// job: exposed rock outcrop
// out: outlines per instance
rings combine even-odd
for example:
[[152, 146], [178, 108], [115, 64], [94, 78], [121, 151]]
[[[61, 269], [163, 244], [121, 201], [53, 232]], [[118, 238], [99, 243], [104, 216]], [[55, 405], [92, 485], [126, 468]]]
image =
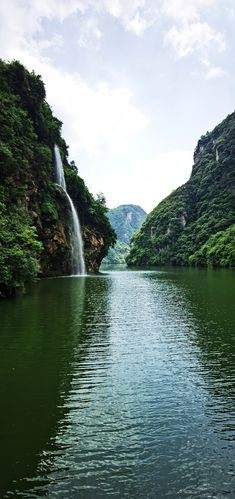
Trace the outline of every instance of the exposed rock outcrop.
[[188, 182], [174, 191], [157, 206], [148, 216], [141, 228], [133, 237], [130, 252], [127, 258], [128, 265], [185, 265], [189, 264], [223, 266], [235, 266], [235, 242], [234, 238], [235, 224], [235, 112], [229, 116], [211, 132], [202, 137], [197, 144], [194, 155], [194, 163], [191, 176]]
[[58, 145], [62, 158], [68, 192], [78, 213], [85, 242], [85, 258], [88, 271], [97, 271], [102, 260], [107, 253], [109, 246], [115, 243], [115, 234], [106, 216], [107, 209], [102, 195], [94, 198], [79, 175], [75, 163], [68, 161], [68, 148], [61, 135], [61, 122], [53, 114], [45, 99], [45, 88], [40, 76], [30, 73], [19, 63], [15, 61], [9, 65], [0, 60], [0, 103], [1, 107], [0, 122], [0, 293], [5, 296], [14, 294], [17, 289], [21, 289], [28, 283], [34, 280], [37, 276], [62, 275], [69, 274], [71, 269], [71, 216], [68, 200], [64, 192], [55, 182], [55, 169], [54, 144]]

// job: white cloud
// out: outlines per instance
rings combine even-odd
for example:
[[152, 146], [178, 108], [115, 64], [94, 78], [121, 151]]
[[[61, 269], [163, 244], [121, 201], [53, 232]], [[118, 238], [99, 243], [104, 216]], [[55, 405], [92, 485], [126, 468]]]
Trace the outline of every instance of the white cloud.
[[[208, 12], [208, 8], [214, 7], [219, 4], [217, 0], [186, 0], [163, 0], [161, 12], [175, 23], [166, 33], [164, 37], [164, 45], [172, 47], [177, 58], [182, 58], [198, 52], [208, 55], [213, 52], [220, 53], [224, 51], [226, 47], [226, 42], [224, 34], [216, 30], [207, 22], [203, 20], [204, 13]], [[211, 70], [210, 74], [213, 74]]]
[[227, 72], [222, 69], [223, 68], [217, 67], [210, 67], [210, 68], [207, 72], [205, 77], [207, 78], [205, 79], [211, 79], [218, 78], [222, 77], [227, 76]]
[[[84, 13], [88, 6], [86, 1], [82, 0], [26, 0], [20, 5], [23, 6], [24, 4], [25, 11], [31, 15], [31, 19], [34, 20], [34, 24], [32, 27], [34, 30], [40, 22], [43, 17], [50, 19], [56, 19], [61, 22], [68, 17], [78, 11]], [[14, 4], [17, 0], [12, 0]]]
[[[164, 198], [177, 188], [188, 180], [191, 173], [193, 160], [193, 155], [192, 151], [186, 150], [172, 150], [157, 154], [151, 159], [143, 161], [137, 161], [133, 164], [129, 164], [121, 176], [118, 172], [113, 181], [116, 188], [112, 195], [107, 197], [108, 206], [113, 207], [130, 202], [141, 205], [147, 211], [151, 210]], [[133, 192], [130, 193], [130, 188], [133, 184], [133, 179], [136, 179]], [[105, 192], [109, 192], [108, 184], [105, 185], [105, 178], [103, 182], [106, 188]], [[125, 177], [125, 182], [123, 182], [123, 174]]]
[[[196, 52], [203, 66], [205, 78], [209, 80], [226, 75], [223, 69], [209, 61], [214, 50], [217, 54], [225, 49], [225, 36], [211, 26], [204, 16], [208, 8], [218, 4], [218, 0], [99, 0], [28, 0], [10, 0], [10, 2], [0, 2], [0, 55], [6, 59], [16, 58], [41, 75], [46, 85], [47, 98], [55, 113], [64, 123], [63, 133], [70, 146], [74, 159], [83, 157], [86, 161], [83, 175], [92, 185], [94, 191], [103, 190], [112, 193], [108, 201], [111, 206], [111, 197], [118, 204], [131, 201], [140, 204], [151, 210], [153, 199], [155, 204], [176, 187], [186, 181], [191, 171], [192, 155], [190, 151], [170, 151], [157, 155], [147, 161], [140, 162], [136, 145], [141, 144], [139, 150], [151, 154], [148, 149], [148, 140], [143, 132], [149, 124], [146, 116], [136, 107], [132, 93], [125, 84], [122, 88], [112, 88], [107, 82], [97, 82], [94, 74], [92, 86], [74, 72], [69, 74], [58, 67], [53, 66], [52, 61], [44, 57], [46, 48], [62, 45], [63, 40], [57, 33], [61, 24], [68, 20], [69, 27], [69, 16], [74, 16], [73, 21], [77, 20], [77, 39], [81, 47], [98, 47], [101, 40], [105, 42], [104, 28], [110, 15], [126, 30], [141, 38], [161, 15], [163, 22], [160, 27], [168, 25], [168, 31], [165, 36], [165, 45], [171, 47], [179, 59]], [[52, 31], [44, 31], [44, 19], [51, 21]], [[152, 149], [156, 151], [160, 146], [156, 139], [153, 144], [150, 139]], [[164, 109], [159, 105], [159, 120]], [[104, 161], [107, 161], [107, 170], [102, 170]], [[135, 185], [132, 193], [129, 188], [133, 183], [135, 178]], [[74, 53], [75, 67], [78, 62]], [[89, 181], [86, 172], [90, 169]], [[200, 59], [204, 56], [204, 62]]]
[[81, 16], [86, 12], [90, 14], [88, 19], [81, 21], [81, 31], [78, 38], [78, 43], [83, 47], [89, 46], [91, 39], [98, 41], [102, 38], [102, 32], [98, 24], [98, 16], [100, 12], [104, 11], [119, 21], [125, 29], [132, 32], [138, 36], [143, 36], [146, 30], [155, 23], [161, 14], [171, 20], [180, 24], [172, 27], [165, 35], [165, 43], [173, 46], [179, 57], [183, 57], [201, 48], [207, 47], [214, 42], [219, 52], [225, 47], [224, 35], [216, 31], [208, 24], [200, 19], [202, 12], [210, 6], [216, 4], [217, 0], [170, 0], [100, 0], [97, 4], [97, 0], [58, 0], [26, 0], [22, 2], [11, 0], [11, 10], [5, 2], [0, 3], [0, 15], [2, 27], [0, 38], [0, 43], [3, 48], [14, 43], [18, 46], [24, 44], [32, 38], [35, 33], [42, 31], [42, 22], [44, 18], [61, 22], [70, 16], [77, 13]]
[[119, 21], [127, 31], [131, 31], [138, 36], [142, 36], [149, 27], [153, 25], [158, 17], [159, 8], [156, 5], [156, 0], [134, 0], [130, 1], [126, 0], [103, 0], [103, 8], [113, 17], [119, 20]]
[[[143, 129], [147, 124], [147, 120], [143, 114], [131, 102], [132, 94], [127, 88], [117, 88], [111, 89], [107, 83], [100, 83], [95, 90], [91, 88], [78, 77], [65, 74], [58, 74], [54, 69], [46, 77], [48, 100], [51, 102], [57, 113], [65, 123], [64, 130], [65, 135], [70, 138], [70, 143], [73, 148], [78, 150], [85, 149], [90, 152], [116, 152], [125, 149], [129, 139]], [[60, 107], [61, 94], [63, 97], [63, 102]], [[56, 83], [56, 93], [55, 90], [55, 81]]]
[[194, 22], [196, 23], [182, 25], [179, 28], [173, 27], [167, 32], [164, 39], [165, 45], [170, 45], [174, 50], [178, 58], [182, 58], [196, 51], [203, 51], [207, 50], [212, 46], [215, 51], [220, 53], [225, 50], [226, 45], [224, 35], [221, 33], [216, 31], [212, 28], [205, 22], [204, 23], [198, 22]]
[[[151, 16], [154, 23], [158, 19], [156, 15], [160, 13], [169, 18], [184, 22], [199, 21], [200, 13], [207, 8], [215, 4], [217, 0], [141, 0], [102, 0], [101, 3], [106, 11], [112, 16], [120, 20], [126, 26], [135, 19], [136, 15], [137, 15], [144, 21], [150, 20]], [[137, 35], [139, 34], [137, 30]]]
[[[77, 12], [83, 13], [86, 8], [86, 3], [82, 0], [51, 0], [27, 0], [21, 1], [15, 0], [11, 0], [11, 3], [5, 2], [0, 2], [0, 16], [1, 24], [0, 37], [1, 57], [10, 58], [15, 58], [17, 50], [24, 49], [35, 53], [34, 35], [42, 31], [42, 23], [43, 19], [55, 20], [62, 22], [71, 15]], [[42, 42], [37, 47], [37, 52], [46, 47]], [[45, 43], [51, 43], [51, 40], [46, 40]], [[51, 38], [53, 39], [54, 35]]]
[[101, 40], [102, 36], [102, 32], [99, 27], [97, 19], [93, 17], [90, 17], [84, 21], [81, 26], [79, 40], [78, 38], [78, 43], [80, 47], [82, 47], [86, 48], [93, 44], [93, 41], [97, 42], [96, 43], [96, 48], [100, 47], [99, 46], [99, 41]]
[[[154, 187], [157, 191], [159, 201], [173, 190], [187, 181], [190, 175], [192, 167], [193, 159], [191, 150], [174, 149], [174, 150], [166, 151], [158, 154], [144, 165], [143, 166], [144, 170], [148, 172], [150, 182], [154, 182]], [[160, 182], [155, 181], [159, 178]]]
[[211, 79], [220, 78], [226, 76], [228, 76], [228, 73], [221, 68], [217, 66], [213, 66], [208, 58], [202, 58], [201, 61], [202, 65], [206, 67], [206, 70], [205, 79], [209, 80]]
[[169, 17], [183, 22], [187, 22], [198, 21], [200, 16], [200, 12], [210, 6], [216, 3], [216, 0], [164, 0], [160, 3], [163, 5], [161, 9], [162, 13]]
[[225, 11], [229, 20], [233, 22], [235, 18], [235, 9], [231, 7], [225, 7]]
[[[55, 67], [43, 55], [43, 50], [57, 41], [62, 42], [55, 36], [49, 40], [45, 39], [37, 43], [31, 35], [40, 29], [42, 16], [55, 17], [60, 20], [83, 8], [83, 2], [79, 0], [39, 0], [28, 0], [20, 4], [16, 0], [12, 0], [15, 8], [12, 22], [11, 16], [6, 8], [1, 5], [3, 31], [8, 34], [7, 42], [1, 44], [1, 56], [7, 59], [17, 58], [29, 68], [33, 69], [41, 75], [46, 86], [47, 98], [59, 119], [64, 122], [64, 132], [67, 139], [73, 148], [78, 150], [83, 148], [89, 151], [118, 150], [125, 148], [129, 138], [134, 136], [141, 130], [147, 126], [147, 120], [143, 113], [132, 104], [132, 92], [127, 88], [112, 88], [105, 82], [95, 82], [92, 88], [76, 74], [70, 74]], [[83, 41], [84, 45], [88, 40], [88, 33], [99, 40], [102, 35], [95, 19], [90, 17], [86, 21]], [[27, 30], [29, 18], [33, 20], [29, 30]]]
[[[154, 25], [160, 16], [175, 24], [165, 33], [164, 40], [164, 46], [170, 46], [173, 48], [177, 58], [181, 58], [200, 51], [213, 52], [220, 53], [225, 50], [226, 43], [224, 34], [218, 31], [205, 21], [203, 16], [210, 9], [218, 5], [218, 0], [133, 0], [102, 0], [103, 8], [112, 16], [118, 19], [125, 29], [132, 32], [138, 36], [143, 36], [146, 31], [150, 26]], [[211, 71], [209, 77], [216, 74]]]
[[[189, 178], [192, 169], [193, 159], [191, 150], [171, 150], [158, 154], [150, 161], [145, 165], [143, 165], [144, 171], [148, 172], [146, 176], [147, 178], [146, 185], [142, 185], [143, 189], [147, 192], [150, 200], [154, 199], [154, 206], [146, 207], [150, 209], [157, 205], [160, 201], [170, 194], [174, 190], [185, 183]], [[141, 198], [141, 193], [138, 194]]]
[[103, 5], [104, 7], [111, 16], [121, 19], [125, 19], [124, 20], [133, 18], [135, 16], [136, 12], [145, 7], [146, 1], [144, 0], [109, 0], [103, 0]]
[[146, 30], [148, 26], [148, 23], [144, 17], [141, 17], [139, 13], [137, 12], [133, 18], [126, 24], [126, 28], [130, 31], [134, 32], [137, 36], [142, 36]]
[[68, 17], [78, 11], [83, 13], [86, 9], [86, 3], [82, 0], [58, 0], [24, 0], [24, 2], [20, 2], [16, 0], [12, 0], [10, 5], [5, 2], [1, 2], [0, 6], [1, 20], [2, 27], [4, 28], [4, 21], [7, 21], [8, 27], [12, 27], [12, 32], [16, 29], [25, 35], [34, 33], [41, 30], [41, 22], [43, 18], [51, 19], [55, 19], [61, 22]]
[[147, 126], [147, 119], [143, 113], [132, 104], [132, 96], [131, 91], [127, 88], [110, 88], [106, 82], [99, 83], [95, 89], [90, 87], [86, 82], [82, 80], [78, 74], [70, 74], [62, 71], [51, 66], [44, 61], [21, 52], [20, 54], [20, 60], [30, 68], [41, 74], [46, 86], [47, 99], [59, 119], [63, 121], [64, 125], [63, 129], [65, 137], [68, 140], [73, 152], [84, 149], [92, 153], [99, 153], [104, 151], [113, 152], [125, 150], [129, 140], [136, 135]]

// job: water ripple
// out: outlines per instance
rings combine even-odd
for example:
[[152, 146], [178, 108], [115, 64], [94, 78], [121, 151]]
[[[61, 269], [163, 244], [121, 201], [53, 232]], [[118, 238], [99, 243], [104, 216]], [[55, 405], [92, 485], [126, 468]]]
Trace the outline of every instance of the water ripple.
[[[235, 497], [234, 466], [235, 413], [234, 312], [227, 302], [222, 300], [221, 280], [217, 286], [217, 275], [210, 281], [207, 274], [191, 273], [187, 271], [114, 272], [99, 277], [87, 278], [81, 300], [77, 301], [77, 280], [63, 281], [63, 286], [70, 290], [70, 304], [63, 308], [61, 298], [59, 319], [55, 319], [55, 325], [61, 328], [61, 339], [55, 348], [49, 341], [50, 377], [61, 364], [59, 397], [53, 411], [61, 411], [53, 437], [47, 447], [40, 451], [36, 474], [27, 480], [16, 494], [24, 493], [23, 497], [76, 498], [155, 498], [214, 498]], [[70, 306], [71, 316], [66, 322], [67, 314]], [[11, 497], [10, 489], [5, 497]]]

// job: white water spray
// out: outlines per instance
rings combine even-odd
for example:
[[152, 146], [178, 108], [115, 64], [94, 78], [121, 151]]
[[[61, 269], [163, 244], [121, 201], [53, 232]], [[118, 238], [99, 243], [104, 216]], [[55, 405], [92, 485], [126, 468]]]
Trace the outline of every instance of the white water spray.
[[66, 195], [70, 205], [71, 210], [72, 232], [71, 239], [72, 261], [72, 271], [73, 275], [85, 275], [86, 273], [85, 263], [83, 253], [83, 242], [81, 232], [80, 225], [77, 213], [72, 200], [67, 192], [66, 184], [64, 174], [63, 166], [59, 149], [57, 145], [54, 146], [55, 160], [56, 183], [63, 189]]

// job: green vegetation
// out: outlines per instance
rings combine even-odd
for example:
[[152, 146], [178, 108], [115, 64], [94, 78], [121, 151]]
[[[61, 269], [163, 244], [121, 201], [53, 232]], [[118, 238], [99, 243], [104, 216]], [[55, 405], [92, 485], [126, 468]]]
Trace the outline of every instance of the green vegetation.
[[128, 265], [189, 265], [234, 266], [235, 236], [234, 232], [235, 214], [235, 112], [228, 117], [210, 133], [208, 133], [200, 139], [194, 154], [194, 163], [191, 176], [188, 182], [173, 192], [158, 205], [148, 216], [141, 228], [134, 236], [131, 242], [131, 249], [127, 259]]
[[0, 267], [1, 285], [0, 296], [6, 296], [15, 294], [18, 290], [22, 290], [25, 284], [33, 282], [39, 270], [38, 257], [43, 245], [37, 239], [36, 231], [34, 227], [30, 227], [29, 222], [24, 211], [18, 207], [16, 208], [12, 207], [12, 210], [9, 214], [2, 202], [0, 205]]
[[206, 243], [197, 251], [189, 257], [189, 262], [194, 265], [209, 266], [231, 267], [235, 267], [235, 224], [224, 231], [218, 232], [210, 237]]
[[117, 241], [117, 242], [113, 248], [110, 248], [108, 254], [104, 260], [103, 263], [108, 264], [125, 264], [126, 262], [126, 258], [130, 250], [130, 245], [126, 243], [119, 241]]
[[111, 224], [115, 231], [117, 235], [117, 242], [115, 246], [109, 250], [108, 254], [104, 261], [105, 264], [120, 264], [124, 263], [130, 249], [130, 242], [131, 238], [136, 231], [141, 225], [145, 219], [147, 215], [145, 211], [141, 207], [134, 205], [122, 205], [118, 207], [109, 210], [107, 215]]
[[70, 226], [69, 207], [63, 192], [55, 185], [54, 172], [54, 143], [59, 146], [63, 160], [68, 190], [80, 217], [85, 241], [85, 256], [88, 269], [97, 270], [103, 257], [107, 254], [109, 246], [115, 243], [115, 234], [106, 216], [107, 209], [103, 195], [94, 198], [88, 190], [84, 182], [78, 175], [76, 165], [68, 162], [68, 148], [61, 135], [61, 122], [53, 116], [51, 109], [45, 99], [45, 88], [40, 76], [29, 72], [17, 61], [8, 64], [0, 60], [0, 104], [1, 108], [0, 121], [0, 296], [11, 296], [19, 289], [24, 289], [25, 285], [35, 280], [38, 274], [43, 275], [65, 274], [70, 272]]
[[146, 212], [139, 206], [130, 204], [128, 205], [121, 205], [116, 208], [109, 210], [108, 215], [109, 220], [117, 235], [118, 240], [129, 244], [132, 236], [141, 225], [147, 216]]

